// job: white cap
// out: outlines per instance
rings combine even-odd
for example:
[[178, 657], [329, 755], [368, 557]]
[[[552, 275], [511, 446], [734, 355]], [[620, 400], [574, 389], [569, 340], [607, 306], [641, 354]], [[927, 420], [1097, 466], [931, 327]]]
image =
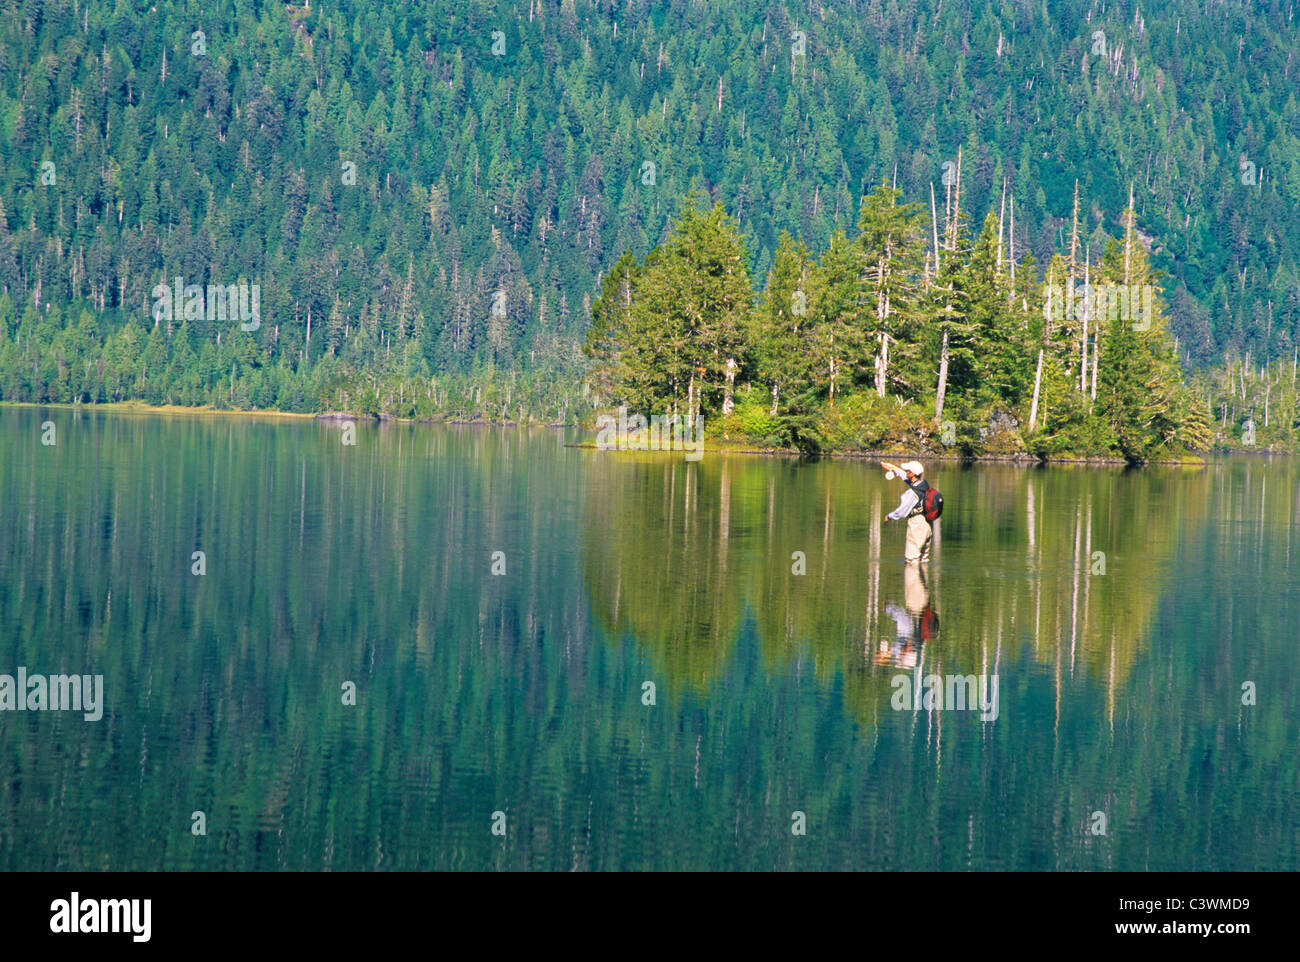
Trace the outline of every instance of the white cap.
[[901, 464], [900, 466], [904, 472], [909, 472], [918, 476], [923, 475], [924, 469], [920, 462], [916, 461], [909, 461]]

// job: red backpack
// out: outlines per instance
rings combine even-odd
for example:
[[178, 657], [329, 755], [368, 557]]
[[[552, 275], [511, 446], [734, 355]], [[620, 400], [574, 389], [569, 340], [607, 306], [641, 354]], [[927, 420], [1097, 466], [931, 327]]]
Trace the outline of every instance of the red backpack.
[[940, 518], [943, 510], [943, 499], [941, 493], [933, 487], [928, 487], [925, 492], [923, 500], [923, 513], [927, 521], [932, 523]]
[[918, 485], [913, 487], [913, 491], [918, 494], [922, 508], [922, 512], [927, 522], [932, 523], [940, 518], [943, 510], [943, 498], [940, 492], [925, 481], [921, 481]]

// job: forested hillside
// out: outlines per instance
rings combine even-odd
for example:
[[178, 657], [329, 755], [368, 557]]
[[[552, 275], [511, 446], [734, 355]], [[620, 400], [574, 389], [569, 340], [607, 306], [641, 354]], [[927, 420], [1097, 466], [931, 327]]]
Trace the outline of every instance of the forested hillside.
[[[821, 258], [838, 228], [855, 235], [862, 197], [887, 180], [910, 202], [943, 194], [963, 153], [963, 208], [982, 216], [1014, 198], [1006, 249], [1045, 268], [1066, 243], [1079, 181], [1081, 256], [1102, 257], [1108, 239], [1120, 238], [1130, 185], [1137, 231], [1162, 282], [1178, 358], [1193, 368], [1240, 358], [1282, 371], [1300, 341], [1300, 101], [1300, 29], [1287, 2], [1054, 3], [847, 0], [833, 4], [722, 2], [315, 3], [156, 3], [146, 15], [127, 3], [0, 0], [0, 389], [3, 400], [116, 400], [472, 416], [570, 418], [585, 410], [582, 342], [603, 276], [626, 251], [639, 261], [661, 240], [693, 182], [735, 219], [753, 278], [768, 277], [784, 230]], [[159, 317], [157, 285], [241, 285], [260, 286], [260, 327], [210, 319], [211, 309]]]

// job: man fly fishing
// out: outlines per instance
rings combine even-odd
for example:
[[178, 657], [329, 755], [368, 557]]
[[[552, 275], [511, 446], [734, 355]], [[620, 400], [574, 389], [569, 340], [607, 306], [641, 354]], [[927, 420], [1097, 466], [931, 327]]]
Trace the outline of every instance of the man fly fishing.
[[915, 460], [896, 465], [885, 461], [879, 462], [886, 471], [886, 478], [891, 479], [896, 476], [904, 479], [907, 486], [896, 509], [885, 516], [885, 521], [908, 519], [905, 547], [905, 560], [906, 564], [928, 563], [933, 536], [932, 523], [937, 520], [942, 512], [943, 500], [938, 490], [931, 487], [922, 477], [925, 468]]

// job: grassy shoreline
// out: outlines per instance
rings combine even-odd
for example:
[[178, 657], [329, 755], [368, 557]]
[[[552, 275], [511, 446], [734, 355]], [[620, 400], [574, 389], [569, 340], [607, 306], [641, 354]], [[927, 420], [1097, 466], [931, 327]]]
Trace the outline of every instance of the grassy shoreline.
[[411, 418], [385, 414], [355, 413], [340, 411], [296, 412], [268, 409], [215, 408], [209, 405], [154, 405], [143, 401], [129, 401], [83, 403], [51, 402], [0, 401], [0, 408], [18, 408], [97, 411], [131, 414], [254, 418], [265, 417], [284, 419], [327, 421], [342, 421], [347, 420], [380, 423], [392, 422], [408, 424], [439, 424], [463, 426], [568, 428], [574, 425], [541, 422], [507, 420], [501, 421], [482, 418]]
[[[405, 418], [388, 415], [355, 414], [335, 411], [317, 412], [291, 412], [272, 409], [241, 409], [178, 405], [153, 405], [143, 401], [129, 400], [116, 402], [88, 403], [0, 401], [2, 408], [44, 408], [60, 410], [90, 410], [129, 414], [217, 417], [223, 416], [307, 420], [358, 420], [420, 424], [440, 424], [468, 426], [565, 428], [571, 425], [543, 423], [525, 425], [517, 421], [500, 422], [484, 419], [445, 419]], [[1029, 466], [1039, 464], [1076, 464], [1114, 467], [1128, 464], [1124, 459], [1111, 456], [1063, 456], [1041, 457], [1026, 453], [947, 453], [901, 448], [875, 451], [830, 451], [821, 453], [821, 457], [848, 461], [915, 456], [941, 462], [971, 462], [1019, 464]], [[748, 441], [736, 440], [729, 443], [706, 443], [703, 448], [704, 453], [784, 457], [801, 457], [795, 448], [761, 448]], [[1155, 459], [1147, 463], [1155, 465], [1205, 465], [1209, 457], [1227, 455], [1295, 456], [1294, 452], [1262, 449], [1217, 448], [1199, 455], [1168, 459]], [[565, 446], [587, 450], [598, 450], [594, 438], [571, 443]], [[621, 454], [655, 454], [680, 452], [636, 452], [619, 452]]]
[[66, 410], [108, 411], [131, 414], [202, 416], [259, 416], [289, 419], [315, 419], [319, 415], [312, 413], [289, 412], [270, 409], [243, 410], [237, 409], [222, 409], [209, 406], [152, 405], [142, 401], [130, 401], [91, 403], [0, 401], [0, 407], [11, 408], [34, 408]]

